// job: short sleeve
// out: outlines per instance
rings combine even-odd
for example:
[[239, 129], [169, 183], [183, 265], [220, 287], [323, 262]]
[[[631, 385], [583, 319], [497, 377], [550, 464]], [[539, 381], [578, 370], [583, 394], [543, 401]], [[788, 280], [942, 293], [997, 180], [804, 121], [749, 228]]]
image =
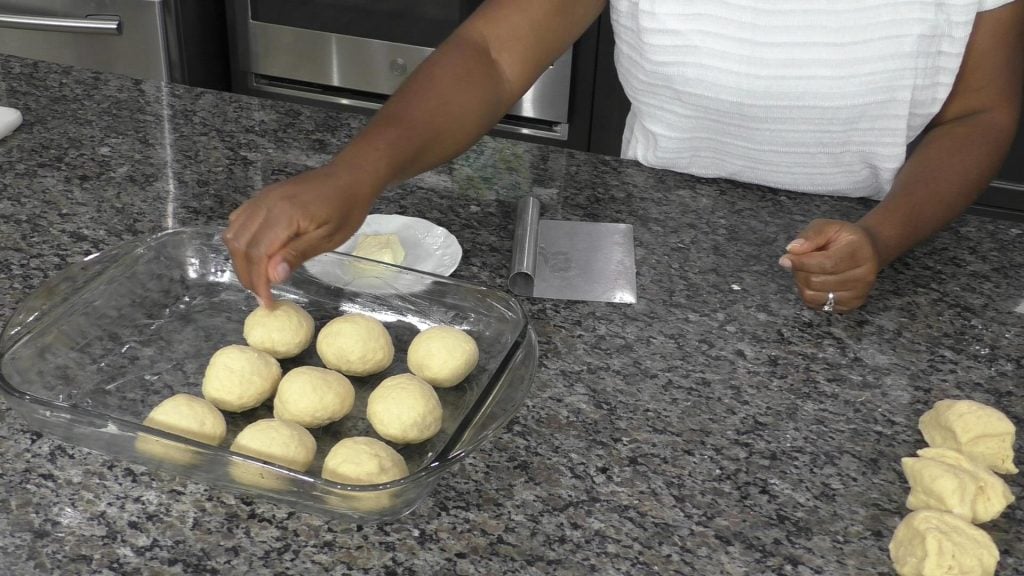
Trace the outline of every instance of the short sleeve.
[[978, 5], [977, 11], [979, 12], [991, 10], [997, 8], [1015, 1], [1016, 0], [979, 0]]

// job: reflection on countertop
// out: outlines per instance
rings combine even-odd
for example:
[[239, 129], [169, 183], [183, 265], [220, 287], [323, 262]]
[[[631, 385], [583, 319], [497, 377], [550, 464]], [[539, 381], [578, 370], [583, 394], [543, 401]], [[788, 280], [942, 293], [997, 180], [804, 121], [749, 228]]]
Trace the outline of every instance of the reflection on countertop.
[[[915, 421], [937, 399], [970, 397], [999, 407], [1024, 425], [1024, 325], [1019, 314], [1024, 235], [1021, 224], [968, 216], [882, 273], [869, 305], [851, 316], [829, 316], [803, 308], [776, 260], [793, 234], [814, 217], [855, 219], [872, 205], [869, 201], [814, 197], [645, 168], [633, 162], [502, 139], [486, 139], [452, 163], [386, 192], [375, 211], [422, 217], [442, 225], [460, 238], [465, 254], [455, 277], [501, 287], [507, 275], [516, 200], [529, 193], [541, 200], [546, 218], [633, 224], [639, 303], [631, 305], [528, 299], [523, 301], [540, 335], [541, 358], [533, 396], [504, 431], [443, 481], [426, 503], [401, 521], [357, 529], [111, 460], [35, 434], [0, 400], [0, 557], [10, 573], [329, 573], [333, 572], [501, 574], [505, 573], [890, 574], [887, 541], [903, 514], [907, 490], [898, 461], [923, 446]], [[134, 237], [176, 226], [224, 223], [231, 210], [261, 186], [324, 162], [365, 123], [364, 116], [125, 78], [0, 55], [0, 104], [21, 109], [26, 123], [0, 144], [0, 321], [7, 322], [19, 302], [66, 264]], [[1024, 573], [1024, 506], [1016, 505], [987, 527], [1002, 551], [1001, 574]], [[1008, 479], [1019, 494], [1020, 478]]]

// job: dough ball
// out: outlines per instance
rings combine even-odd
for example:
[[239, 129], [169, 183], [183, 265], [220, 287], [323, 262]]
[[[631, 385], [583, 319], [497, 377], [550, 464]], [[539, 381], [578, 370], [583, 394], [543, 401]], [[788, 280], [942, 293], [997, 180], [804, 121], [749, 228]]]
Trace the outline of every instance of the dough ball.
[[[226, 436], [226, 424], [223, 414], [207, 400], [188, 394], [182, 393], [169, 397], [153, 408], [143, 422], [144, 425], [210, 445], [220, 445]], [[135, 447], [137, 451], [150, 457], [187, 466], [197, 463], [199, 453], [186, 445], [167, 441], [157, 437], [143, 434], [136, 440]]]
[[324, 461], [322, 475], [326, 479], [341, 483], [360, 485], [380, 484], [403, 478], [409, 474], [406, 462], [399, 453], [382, 441], [369, 437], [350, 437], [339, 441], [329, 452]]
[[298, 355], [310, 345], [314, 334], [315, 324], [311, 315], [293, 301], [277, 301], [272, 309], [262, 306], [250, 312], [244, 323], [243, 336], [250, 347], [267, 352], [277, 359], [291, 358]]
[[369, 396], [367, 401], [366, 416], [374, 430], [384, 439], [401, 444], [410, 444], [422, 442], [436, 435], [441, 428], [443, 411], [439, 398], [432, 387], [415, 375], [406, 373], [387, 378], [377, 386]]
[[975, 462], [958, 452], [944, 448], [925, 448], [917, 452], [918, 457], [903, 458], [901, 463], [911, 489], [906, 506], [912, 510], [930, 509], [950, 512], [969, 522], [982, 523], [997, 518], [1014, 499], [1007, 483], [987, 468]]
[[919, 421], [919, 428], [928, 444], [933, 447], [953, 449], [999, 473], [1014, 474], [1018, 471], [1013, 462], [1014, 454], [1015, 428], [1012, 422], [1000, 411], [984, 404], [969, 400], [946, 400], [937, 401], [933, 408], [922, 415]]
[[302, 472], [306, 471], [312, 464], [316, 451], [316, 441], [309, 431], [296, 423], [270, 418], [257, 421], [247, 426], [239, 433], [230, 447], [232, 451], [247, 455]]
[[231, 460], [228, 466], [228, 471], [231, 477], [238, 483], [269, 491], [284, 491], [289, 489], [292, 480], [280, 472], [252, 462], [246, 462]]
[[478, 346], [473, 338], [458, 328], [443, 326], [435, 326], [422, 331], [413, 340], [408, 350], [407, 360], [410, 371], [435, 387], [446, 388], [454, 386], [462, 381], [476, 367], [479, 357]]
[[392, 518], [396, 517], [391, 509], [403, 501], [396, 497], [393, 490], [377, 492], [350, 492], [342, 493], [338, 492], [322, 495], [322, 499], [326, 505], [340, 512], [349, 512], [353, 511], [373, 514], [372, 520], [380, 520], [379, 516], [383, 513]]
[[393, 234], [382, 234], [378, 235], [361, 235], [356, 247], [352, 254], [358, 256], [386, 263], [400, 265], [405, 260], [405, 252], [397, 235]]
[[274, 401], [274, 416], [279, 419], [294, 422], [308, 428], [316, 428], [339, 420], [350, 412], [353, 406], [355, 394], [353, 386], [345, 376], [332, 370], [310, 366], [301, 366], [290, 371], [281, 379]]
[[144, 433], [140, 433], [135, 442], [135, 451], [149, 458], [186, 467], [199, 464], [203, 454], [191, 446], [181, 443], [167, 440]]
[[394, 356], [394, 348], [391, 336], [383, 324], [374, 318], [363, 314], [352, 313], [334, 319], [322, 328], [317, 338], [316, 349], [325, 366], [351, 376], [366, 376], [378, 373], [386, 369], [392, 363]]
[[906, 516], [897, 528], [889, 545], [890, 557], [898, 574], [902, 576], [993, 576], [999, 559], [999, 552], [991, 537], [983, 530], [948, 512], [929, 510], [918, 510]]
[[143, 422], [147, 426], [189, 438], [196, 441], [211, 445], [220, 445], [226, 436], [226, 422], [222, 413], [209, 401], [189, 394], [181, 393], [165, 399], [152, 409]]
[[240, 412], [257, 407], [273, 395], [280, 380], [282, 371], [277, 360], [267, 353], [247, 346], [237, 345], [229, 345], [217, 351], [211, 359], [206, 369], [203, 381], [202, 392], [205, 398], [222, 410], [230, 412]]

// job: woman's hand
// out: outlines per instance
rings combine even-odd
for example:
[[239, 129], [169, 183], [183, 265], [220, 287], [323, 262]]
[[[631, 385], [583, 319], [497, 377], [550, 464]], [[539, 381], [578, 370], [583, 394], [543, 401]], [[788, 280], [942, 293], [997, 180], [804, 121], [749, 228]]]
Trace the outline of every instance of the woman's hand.
[[881, 267], [881, 262], [876, 245], [868, 231], [859, 225], [843, 221], [818, 219], [813, 221], [786, 247], [787, 253], [780, 258], [779, 263], [783, 268], [792, 271], [797, 288], [804, 303], [810, 308], [821, 309], [826, 302], [830, 291], [834, 296], [834, 310], [838, 312], [849, 312], [864, 304]]
[[378, 192], [374, 187], [357, 183], [348, 171], [335, 162], [326, 166], [309, 171], [285, 181], [268, 186], [233, 212], [229, 218], [229, 225], [224, 234], [224, 240], [230, 252], [236, 273], [241, 283], [255, 292], [262, 305], [272, 302], [270, 287], [287, 279], [295, 269], [308, 259], [337, 247], [350, 237], [363, 223]]

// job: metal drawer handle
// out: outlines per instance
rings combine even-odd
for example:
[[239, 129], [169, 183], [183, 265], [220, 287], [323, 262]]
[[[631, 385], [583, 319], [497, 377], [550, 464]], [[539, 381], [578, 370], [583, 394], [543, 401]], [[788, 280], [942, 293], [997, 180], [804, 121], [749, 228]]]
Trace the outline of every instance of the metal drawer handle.
[[121, 34], [121, 20], [119, 16], [109, 16], [105, 15], [89, 16], [82, 18], [67, 18], [34, 16], [0, 13], [0, 28], [22, 29], [29, 30], [64, 32], [117, 35]]

